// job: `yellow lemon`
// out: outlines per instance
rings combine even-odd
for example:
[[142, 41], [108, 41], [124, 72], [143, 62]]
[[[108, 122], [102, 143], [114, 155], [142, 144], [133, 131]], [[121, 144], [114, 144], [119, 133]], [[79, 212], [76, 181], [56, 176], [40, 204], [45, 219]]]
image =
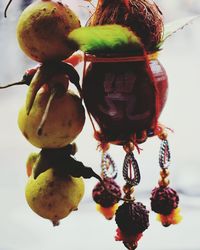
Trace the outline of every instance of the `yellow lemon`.
[[42, 217], [48, 219], [52, 221], [54, 225], [58, 225], [59, 221], [69, 215], [72, 211], [77, 210], [79, 204], [84, 194], [84, 183], [82, 178], [75, 178], [71, 176], [63, 177], [57, 176], [52, 168], [51, 168], [46, 171], [42, 173], [35, 179], [31, 175], [26, 186], [25, 193], [26, 199], [28, 204], [33, 211]]
[[59, 2], [47, 0], [45, 1], [40, 0], [35, 2], [27, 7], [22, 13], [18, 21], [17, 28], [17, 38], [20, 46], [27, 56], [37, 61], [42, 62], [50, 60], [61, 60], [66, 58], [71, 55], [75, 51], [68, 47], [67, 41], [67, 37], [70, 32], [74, 29], [80, 27], [80, 22], [78, 18], [72, 10], [67, 6]]

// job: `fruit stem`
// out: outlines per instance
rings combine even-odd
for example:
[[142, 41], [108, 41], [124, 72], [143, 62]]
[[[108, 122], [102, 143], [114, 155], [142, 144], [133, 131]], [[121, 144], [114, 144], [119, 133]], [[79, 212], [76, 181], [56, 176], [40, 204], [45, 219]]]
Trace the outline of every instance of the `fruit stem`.
[[32, 79], [30, 83], [30, 85], [28, 89], [26, 100], [26, 110], [28, 116], [30, 112], [34, 102], [36, 95], [38, 91], [42, 86], [46, 81], [47, 83], [47, 78], [45, 70], [45, 67], [42, 66], [38, 68]]
[[4, 12], [4, 16], [6, 19], [7, 15], [7, 11], [12, 1], [13, 0], [9, 0], [9, 1], [6, 6]]
[[20, 85], [27, 85], [26, 81], [23, 80], [15, 83], [7, 84], [9, 85], [0, 86], [0, 89], [4, 89], [10, 87]]
[[57, 92], [55, 88], [53, 89], [52, 90], [48, 100], [45, 110], [40, 123], [37, 130], [37, 134], [40, 136], [42, 135], [42, 131], [44, 126], [47, 119], [47, 118], [49, 111], [51, 103], [55, 96]]
[[59, 226], [60, 222], [58, 221], [52, 221], [53, 226], [56, 227], [54, 226]]

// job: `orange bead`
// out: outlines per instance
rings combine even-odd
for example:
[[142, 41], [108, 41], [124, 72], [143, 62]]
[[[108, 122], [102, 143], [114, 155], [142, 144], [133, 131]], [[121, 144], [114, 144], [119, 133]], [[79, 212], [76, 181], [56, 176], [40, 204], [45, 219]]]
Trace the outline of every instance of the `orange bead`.
[[123, 187], [123, 192], [127, 195], [132, 195], [130, 194], [134, 193], [134, 186], [130, 186], [129, 184], [125, 184]]
[[124, 149], [126, 153], [131, 153], [134, 149], [135, 147], [133, 142], [128, 142], [127, 144], [123, 145], [123, 149]]
[[164, 169], [160, 171], [160, 175], [164, 180], [164, 178], [169, 176], [170, 173], [168, 169]]
[[165, 131], [162, 131], [162, 133], [158, 134], [158, 137], [162, 140], [166, 140], [168, 135], [169, 134]]
[[167, 187], [168, 186], [170, 182], [169, 179], [166, 178], [162, 179], [164, 178], [160, 178], [158, 182], [159, 186], [162, 187]]

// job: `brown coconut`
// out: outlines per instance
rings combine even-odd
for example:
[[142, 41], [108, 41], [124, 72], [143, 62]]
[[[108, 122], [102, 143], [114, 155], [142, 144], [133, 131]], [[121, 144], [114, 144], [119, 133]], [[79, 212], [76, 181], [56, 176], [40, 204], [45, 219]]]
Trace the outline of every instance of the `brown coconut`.
[[163, 32], [163, 17], [162, 13], [157, 5], [151, 0], [103, 0], [99, 1], [95, 12], [91, 18], [88, 22], [88, 25], [92, 25], [92, 26], [96, 25], [111, 24], [120, 24], [124, 26], [130, 27], [140, 38], [144, 46], [147, 51], [155, 51], [157, 46], [161, 40]]

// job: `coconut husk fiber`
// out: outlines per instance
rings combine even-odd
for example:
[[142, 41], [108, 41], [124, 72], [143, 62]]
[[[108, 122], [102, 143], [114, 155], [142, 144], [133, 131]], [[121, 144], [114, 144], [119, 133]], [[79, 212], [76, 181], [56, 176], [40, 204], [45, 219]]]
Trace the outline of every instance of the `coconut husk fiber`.
[[111, 24], [118, 24], [129, 27], [133, 31], [138, 35], [147, 51], [155, 51], [157, 45], [161, 40], [163, 32], [163, 17], [162, 13], [157, 5], [151, 0], [99, 0], [97, 7], [95, 12], [88, 22], [88, 25], [92, 25], [92, 26], [96, 25]]

